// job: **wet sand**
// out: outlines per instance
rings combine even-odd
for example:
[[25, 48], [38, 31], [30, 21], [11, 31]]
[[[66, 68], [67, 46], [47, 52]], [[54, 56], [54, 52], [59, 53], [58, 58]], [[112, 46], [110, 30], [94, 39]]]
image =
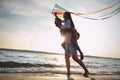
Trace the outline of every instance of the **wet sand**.
[[[41, 76], [8, 76], [2, 75], [4, 76], [0, 76], [0, 80], [67, 80], [67, 78], [65, 77], [55, 77]], [[68, 80], [120, 80], [118, 79], [108, 77], [104, 77], [90, 78], [78, 77], [74, 77]]]

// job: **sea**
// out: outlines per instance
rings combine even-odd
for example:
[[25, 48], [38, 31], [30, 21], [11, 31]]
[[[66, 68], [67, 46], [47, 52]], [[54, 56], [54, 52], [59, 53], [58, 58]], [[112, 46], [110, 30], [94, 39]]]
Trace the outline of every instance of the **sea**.
[[[43, 52], [30, 51], [22, 50], [12, 50], [0, 49], [0, 75], [7, 74], [14, 74], [35, 75], [40, 75], [47, 76], [45, 75], [52, 76], [65, 76], [66, 74], [66, 67], [65, 63], [64, 54], [55, 53]], [[85, 56], [84, 60], [83, 61], [86, 66], [88, 69], [90, 73], [90, 75], [111, 75], [109, 76], [116, 75], [118, 78], [120, 75], [120, 58], [109, 58], [101, 57], [89, 56]], [[71, 70], [71, 74], [76, 75], [74, 76], [79, 76], [83, 74], [84, 72], [84, 71], [80, 65], [78, 64], [71, 58], [70, 60]]]

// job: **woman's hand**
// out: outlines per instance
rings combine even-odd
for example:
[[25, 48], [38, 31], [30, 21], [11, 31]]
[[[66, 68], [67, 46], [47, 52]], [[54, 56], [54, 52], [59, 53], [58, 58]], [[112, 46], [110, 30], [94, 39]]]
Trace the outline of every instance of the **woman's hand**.
[[55, 12], [55, 17], [57, 17], [57, 12]]
[[80, 59], [83, 60], [84, 58], [84, 56], [82, 52], [80, 52]]

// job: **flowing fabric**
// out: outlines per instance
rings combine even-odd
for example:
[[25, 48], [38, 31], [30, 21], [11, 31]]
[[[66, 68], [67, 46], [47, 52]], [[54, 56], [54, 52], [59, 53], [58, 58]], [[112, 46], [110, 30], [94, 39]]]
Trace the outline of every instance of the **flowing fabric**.
[[57, 4], [56, 3], [52, 11], [52, 13], [54, 16], [57, 11], [57, 16], [62, 19], [63, 19], [63, 16], [64, 12], [70, 12], [70, 13], [78, 16], [84, 18], [94, 20], [101, 20], [109, 18], [119, 13], [120, 11], [120, 1], [114, 4], [114, 5], [103, 8], [102, 9], [91, 12], [85, 13], [75, 13], [68, 10], [64, 8]]

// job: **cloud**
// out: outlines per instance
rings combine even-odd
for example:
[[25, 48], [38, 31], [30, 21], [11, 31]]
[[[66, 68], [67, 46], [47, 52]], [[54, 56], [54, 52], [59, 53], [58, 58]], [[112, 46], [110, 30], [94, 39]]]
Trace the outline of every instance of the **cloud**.
[[[55, 6], [53, 5], [54, 1], [52, 0], [30, 0], [31, 2], [40, 7], [45, 8], [49, 8], [49, 6]], [[51, 5], [51, 3], [52, 3], [52, 4]]]
[[[54, 26], [52, 25], [51, 24], [51, 20], [50, 20], [52, 16], [50, 12], [49, 12], [53, 7], [53, 4], [49, 5], [48, 4], [49, 0], [41, 0], [43, 1], [39, 0], [0, 0], [0, 31], [3, 31], [13, 33], [13, 34], [17, 32], [18, 31], [29, 31], [29, 30], [31, 31], [36, 30], [41, 31], [45, 32], [43, 31], [51, 30], [50, 27], [50, 26]], [[52, 8], [50, 8], [51, 6]], [[46, 23], [47, 21], [47, 25]]]
[[41, 7], [37, 6], [37, 5], [32, 3], [32, 2], [28, 0], [24, 1], [18, 0], [9, 0], [11, 1], [7, 0], [2, 1], [4, 0], [0, 1], [0, 12], [1, 14], [4, 13], [14, 14], [28, 16], [40, 16], [44, 14]]
[[17, 24], [16, 25], [14, 21], [4, 18], [0, 18], [0, 31], [6, 31], [4, 32], [9, 31], [7, 32], [12, 31], [13, 31], [18, 29], [18, 25]]

